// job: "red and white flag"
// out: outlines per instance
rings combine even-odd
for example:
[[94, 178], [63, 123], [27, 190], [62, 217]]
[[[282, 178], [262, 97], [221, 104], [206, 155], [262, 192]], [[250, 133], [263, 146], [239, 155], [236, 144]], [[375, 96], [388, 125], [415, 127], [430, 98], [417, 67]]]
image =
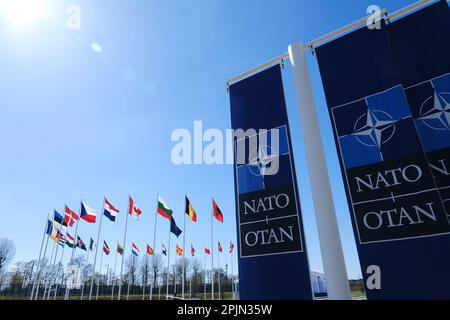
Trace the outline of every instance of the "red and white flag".
[[211, 254], [211, 252], [209, 248], [205, 245], [205, 253], [209, 255]]
[[142, 211], [135, 205], [133, 200], [130, 195], [129, 200], [129, 208], [128, 213], [134, 217], [138, 220], [140, 215], [141, 215]]
[[110, 251], [110, 249], [106, 242], [107, 241], [104, 241], [103, 248], [103, 252], [107, 255], [109, 255]]
[[232, 253], [234, 248], [234, 244], [230, 241], [229, 253]]
[[66, 205], [65, 204], [65, 209], [64, 222], [70, 227], [72, 227], [75, 222], [75, 221], [79, 219], [78, 215]]

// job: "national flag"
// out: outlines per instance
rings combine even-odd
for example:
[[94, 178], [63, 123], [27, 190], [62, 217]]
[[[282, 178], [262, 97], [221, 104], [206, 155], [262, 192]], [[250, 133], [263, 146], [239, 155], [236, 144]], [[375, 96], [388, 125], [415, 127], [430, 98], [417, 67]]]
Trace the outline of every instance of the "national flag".
[[167, 255], [167, 250], [165, 246], [164, 245], [163, 243], [162, 245], [162, 252], [166, 257]]
[[64, 222], [64, 217], [58, 212], [55, 209], [54, 211], [53, 226], [57, 229], [61, 230], [62, 229], [68, 225]]
[[191, 254], [194, 258], [195, 254], [195, 250], [192, 244], [191, 245]]
[[103, 252], [107, 255], [109, 255], [110, 251], [110, 249], [106, 242], [107, 241], [104, 241], [103, 248]]
[[234, 244], [230, 241], [229, 253], [232, 253], [234, 248]]
[[77, 235], [77, 247], [78, 247], [83, 250], [86, 251], [87, 251], [86, 247], [84, 243], [81, 238]]
[[171, 219], [173, 212], [173, 211], [169, 206], [165, 200], [163, 199], [158, 195], [158, 201], [157, 208], [157, 212], [164, 217], [168, 219]]
[[94, 241], [91, 237], [90, 240], [89, 249], [92, 253], [94, 251], [96, 246]]
[[50, 240], [51, 239], [56, 242], [59, 242], [60, 237], [60, 233], [58, 229], [56, 228], [54, 224], [53, 224], [50, 236]]
[[197, 221], [197, 217], [196, 213], [186, 195], [185, 197], [185, 212], [189, 217], [192, 221], [196, 222]]
[[68, 245], [70, 248], [74, 248], [75, 246], [75, 239], [67, 232], [66, 233], [67, 242], [66, 240], [67, 247]]
[[64, 246], [65, 245], [67, 240], [65, 236], [64, 235], [60, 233], [59, 243], [58, 244], [62, 246], [63, 248]]
[[105, 197], [104, 200], [104, 215], [110, 219], [110, 221], [115, 221], [115, 219], [117, 215], [119, 212]]
[[123, 253], [123, 248], [120, 244], [119, 242], [117, 245], [117, 254], [118, 252], [121, 256]]
[[176, 246], [176, 252], [178, 256], [182, 256], [183, 254], [183, 249], [177, 245]]
[[149, 256], [154, 256], [154, 251], [152, 247], [147, 244], [147, 254], [151, 255]]
[[142, 211], [135, 205], [133, 200], [130, 195], [129, 198], [129, 205], [128, 214], [132, 215], [134, 217], [138, 220], [140, 215], [141, 215]]
[[220, 252], [224, 251], [222, 249], [222, 247], [220, 243], [219, 241], [218, 243], [218, 251]]
[[89, 223], [95, 223], [96, 221], [97, 211], [91, 208], [85, 204], [86, 203], [81, 202], [81, 215], [80, 213], [81, 218], [88, 222]]
[[211, 252], [209, 248], [205, 245], [205, 253], [209, 255], [211, 254]]
[[221, 211], [217, 205], [214, 199], [212, 199], [213, 211], [213, 216], [218, 220], [223, 223], [223, 215]]
[[179, 229], [173, 217], [171, 217], [171, 221], [170, 232], [171, 232], [177, 236], [178, 238], [181, 233], [182, 233], [181, 229]]
[[66, 205], [65, 206], [65, 211], [64, 222], [70, 227], [72, 227], [75, 222], [75, 221], [79, 219], [78, 215]]
[[47, 220], [47, 224], [46, 233], [47, 235], [51, 235], [53, 228], [53, 224], [51, 220]]
[[139, 254], [139, 250], [137, 246], [133, 241], [132, 243], [132, 254], [136, 256], [140, 255]]

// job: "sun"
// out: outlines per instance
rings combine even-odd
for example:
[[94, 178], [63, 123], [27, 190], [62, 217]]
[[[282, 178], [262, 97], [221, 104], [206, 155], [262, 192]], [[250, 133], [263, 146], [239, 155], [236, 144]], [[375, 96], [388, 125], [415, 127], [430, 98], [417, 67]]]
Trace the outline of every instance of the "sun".
[[11, 24], [18, 26], [24, 26], [32, 24], [40, 20], [46, 19], [48, 16], [48, 5], [47, 0], [0, 0], [0, 16], [7, 19]]

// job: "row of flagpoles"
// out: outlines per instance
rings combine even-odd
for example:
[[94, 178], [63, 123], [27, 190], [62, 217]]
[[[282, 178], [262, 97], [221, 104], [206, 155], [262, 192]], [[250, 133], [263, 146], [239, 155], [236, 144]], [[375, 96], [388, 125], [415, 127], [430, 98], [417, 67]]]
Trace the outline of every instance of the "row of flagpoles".
[[[34, 277], [30, 299], [37, 299], [42, 278], [41, 265], [41, 258], [46, 256], [49, 238], [55, 242], [49, 262], [55, 266], [59, 247], [56, 244], [56, 252], [53, 257], [56, 242], [62, 247], [61, 265], [66, 244], [71, 250], [70, 264], [73, 260], [76, 247], [86, 251], [87, 261], [89, 260], [89, 252], [95, 252], [90, 286], [89, 299], [92, 300], [98, 249], [100, 239], [103, 216], [107, 217], [110, 221], [115, 221], [119, 211], [104, 197], [102, 212], [100, 216], [96, 242], [90, 237], [89, 251], [78, 234], [80, 218], [89, 223], [95, 223], [97, 219], [97, 212], [81, 200], [79, 215], [65, 205], [63, 216], [55, 210], [52, 221], [47, 217], [38, 258], [37, 270]], [[147, 245], [147, 253], [154, 258], [155, 254], [154, 250], [156, 243], [156, 230], [158, 215], [170, 220], [168, 243], [168, 250], [162, 243], [162, 253], [167, 256], [167, 278], [166, 297], [169, 296], [170, 240], [172, 232], [177, 238], [183, 233], [183, 247], [176, 245], [176, 254], [183, 257], [182, 288], [182, 300], [185, 296], [185, 253], [186, 215], [192, 223], [197, 221], [197, 215], [186, 195], [185, 198], [185, 212], [183, 220], [183, 231], [178, 227], [173, 216], [173, 211], [164, 199], [158, 194], [154, 226], [153, 247]], [[127, 237], [128, 217], [132, 216], [138, 220], [142, 212], [129, 195], [129, 203], [125, 222], [123, 248], [118, 241], [114, 266], [114, 275], [116, 275], [117, 253], [121, 254], [120, 278], [118, 292], [118, 300], [121, 300], [124, 257], [124, 253]], [[212, 200], [211, 231], [211, 250], [205, 245], [204, 265], [206, 278], [206, 255], [211, 255], [211, 299], [214, 299], [214, 259], [212, 250], [214, 246], [214, 218], [223, 224], [223, 215], [216, 202], [213, 198]], [[100, 262], [100, 275], [102, 266], [103, 254], [109, 255], [110, 249], [104, 239]], [[132, 252], [136, 257], [139, 253], [139, 247], [132, 241]], [[71, 286], [66, 285], [64, 300], [68, 300], [70, 296]], [[233, 260], [231, 256], [232, 288], [234, 294]], [[70, 235], [66, 228], [75, 226], [75, 236]], [[150, 301], [152, 298], [154, 281], [150, 281]], [[83, 299], [85, 282], [83, 278], [80, 299]], [[144, 274], [143, 287], [143, 300], [145, 297], [146, 279]], [[230, 240], [229, 254], [233, 254], [234, 245]], [[50, 289], [44, 287], [44, 295], [50, 296]], [[191, 255], [195, 256], [195, 248], [191, 243]], [[55, 298], [58, 286], [55, 281], [49, 286], [55, 285]], [[221, 253], [223, 249], [218, 241], [218, 253]], [[46, 234], [47, 238], [43, 255], [42, 251]], [[97, 280], [97, 288], [96, 297], [98, 299], [99, 283]], [[218, 281], [218, 291], [220, 296], [220, 281]], [[114, 294], [114, 280], [112, 290], [112, 299]], [[220, 267], [220, 255], [218, 254], [218, 264]], [[206, 296], [206, 279], [204, 292]]]

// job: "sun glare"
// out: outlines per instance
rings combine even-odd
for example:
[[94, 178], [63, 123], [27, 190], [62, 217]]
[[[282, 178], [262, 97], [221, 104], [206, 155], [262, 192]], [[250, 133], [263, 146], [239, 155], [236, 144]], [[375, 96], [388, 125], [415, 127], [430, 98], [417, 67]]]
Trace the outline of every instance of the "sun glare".
[[0, 16], [7, 19], [11, 23], [17, 26], [24, 26], [32, 24], [40, 20], [46, 19], [48, 16], [48, 7], [47, 0], [0, 0]]

